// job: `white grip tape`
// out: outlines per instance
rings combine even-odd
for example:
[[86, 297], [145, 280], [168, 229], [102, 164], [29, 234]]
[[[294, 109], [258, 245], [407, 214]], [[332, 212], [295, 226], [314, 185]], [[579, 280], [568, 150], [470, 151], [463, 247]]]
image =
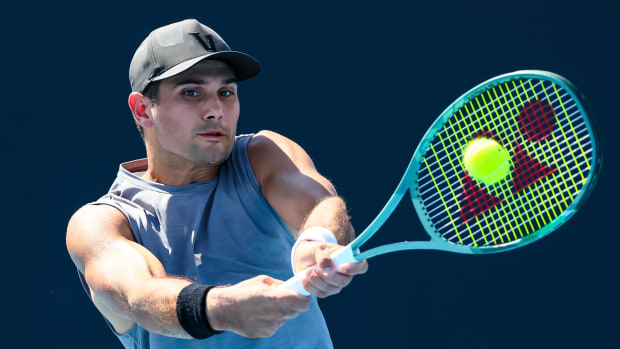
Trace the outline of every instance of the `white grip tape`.
[[347, 263], [358, 263], [358, 260], [354, 258], [353, 252], [350, 245], [348, 245], [343, 248], [331, 254], [330, 257], [335, 265], [335, 266], [337, 270], [340, 265]]
[[[337, 270], [340, 265], [347, 263], [356, 263], [358, 262], [353, 255], [353, 252], [350, 245], [348, 245], [343, 248], [336, 251], [330, 255], [330, 256]], [[295, 275], [279, 286], [278, 288], [290, 290], [294, 291], [301, 295], [307, 296], [310, 295], [303, 287], [301, 283], [301, 280], [306, 272], [304, 271]], [[317, 265], [315, 265], [310, 268], [313, 269], [317, 269]]]
[[309, 296], [310, 294], [309, 292], [304, 289], [301, 283], [301, 280], [304, 274], [304, 272], [302, 272], [295, 275], [282, 284], [278, 286], [278, 288], [287, 290], [291, 290], [296, 292], [301, 295], [305, 296]]

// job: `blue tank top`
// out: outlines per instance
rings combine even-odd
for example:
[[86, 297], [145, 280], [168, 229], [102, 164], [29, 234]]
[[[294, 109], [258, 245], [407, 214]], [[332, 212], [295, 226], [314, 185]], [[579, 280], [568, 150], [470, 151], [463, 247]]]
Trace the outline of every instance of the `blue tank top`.
[[[145, 171], [147, 164], [145, 159], [122, 164], [117, 176], [108, 193], [95, 203], [110, 205], [120, 210], [129, 222], [137, 242], [152, 252], [161, 262], [169, 275], [181, 275], [202, 284], [213, 285], [233, 284], [263, 274], [282, 280], [291, 278], [290, 252], [294, 239], [282, 220], [261, 194], [261, 189], [248, 160], [247, 145], [252, 135], [237, 136], [230, 158], [221, 165], [219, 175], [211, 182], [200, 182], [182, 186], [169, 186], [142, 179], [136, 172]], [[232, 332], [225, 332], [203, 340], [191, 340], [174, 338], [148, 332], [136, 323], [127, 333], [117, 336], [126, 348], [176, 349], [185, 348], [331, 348], [332, 344], [326, 324], [316, 299], [312, 297], [310, 308], [294, 319], [287, 321], [272, 337], [261, 339], [247, 339]]]

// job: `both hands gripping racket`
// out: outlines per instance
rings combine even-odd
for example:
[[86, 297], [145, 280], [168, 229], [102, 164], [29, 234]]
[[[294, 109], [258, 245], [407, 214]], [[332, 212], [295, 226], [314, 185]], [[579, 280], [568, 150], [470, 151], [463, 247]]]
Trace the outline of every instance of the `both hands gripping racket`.
[[[403, 250], [430, 249], [471, 254], [479, 254], [501, 252], [524, 246], [549, 234], [570, 218], [579, 208], [593, 188], [601, 166], [601, 155], [594, 128], [588, 117], [583, 98], [572, 83], [560, 76], [549, 72], [532, 70], [515, 72], [493, 78], [475, 87], [459, 98], [441, 114], [426, 133], [417, 148], [397, 188], [383, 209], [365, 230], [351, 243], [330, 256], [337, 267], [344, 263], [353, 263], [382, 254]], [[395, 209], [408, 190], [417, 213], [431, 240], [425, 241], [406, 241], [379, 246], [362, 252], [358, 249], [375, 234]], [[481, 137], [498, 142], [510, 156], [510, 170], [503, 179], [491, 185], [485, 184], [467, 171], [463, 159], [466, 146]], [[305, 295], [309, 294], [300, 283], [303, 273], [299, 273], [280, 286]]]

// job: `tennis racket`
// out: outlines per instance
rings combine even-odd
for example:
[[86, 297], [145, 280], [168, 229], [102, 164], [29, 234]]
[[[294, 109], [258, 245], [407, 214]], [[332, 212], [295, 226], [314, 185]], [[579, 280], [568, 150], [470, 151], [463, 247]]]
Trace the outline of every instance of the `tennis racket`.
[[[336, 267], [344, 263], [353, 263], [387, 253], [405, 250], [430, 249], [469, 254], [480, 254], [502, 252], [527, 245], [549, 234], [565, 222], [577, 211], [593, 188], [601, 166], [601, 155], [594, 127], [588, 117], [583, 98], [574, 85], [565, 78], [550, 72], [530, 70], [511, 73], [495, 77], [475, 87], [460, 97], [439, 116], [421, 140], [397, 188], [383, 209], [365, 230], [350, 244], [331, 255]], [[430, 240], [426, 241], [398, 242], [376, 247], [362, 252], [359, 248], [374, 235], [393, 212], [407, 191]], [[510, 170], [504, 179], [491, 185], [484, 184], [469, 174], [463, 162], [463, 153], [467, 144], [479, 138], [486, 138], [498, 142], [510, 155]], [[305, 295], [309, 294], [300, 283], [303, 273], [299, 273], [280, 286]]]

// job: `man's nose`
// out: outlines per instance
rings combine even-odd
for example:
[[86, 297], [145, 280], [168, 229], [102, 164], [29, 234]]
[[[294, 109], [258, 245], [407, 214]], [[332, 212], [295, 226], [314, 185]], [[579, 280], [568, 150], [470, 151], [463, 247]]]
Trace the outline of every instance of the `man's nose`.
[[203, 120], [221, 119], [223, 116], [223, 107], [222, 103], [219, 98], [211, 98], [206, 101], [205, 109], [203, 115]]

